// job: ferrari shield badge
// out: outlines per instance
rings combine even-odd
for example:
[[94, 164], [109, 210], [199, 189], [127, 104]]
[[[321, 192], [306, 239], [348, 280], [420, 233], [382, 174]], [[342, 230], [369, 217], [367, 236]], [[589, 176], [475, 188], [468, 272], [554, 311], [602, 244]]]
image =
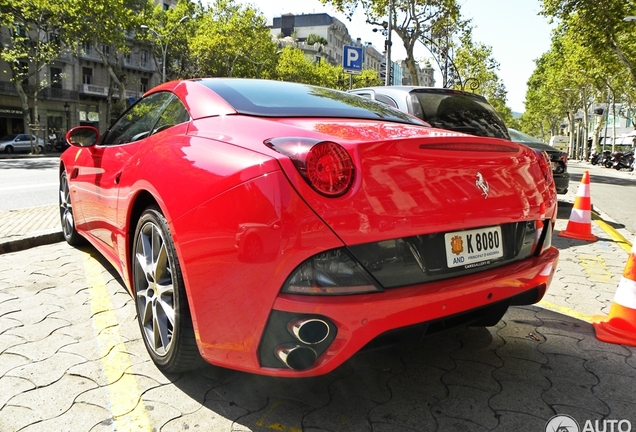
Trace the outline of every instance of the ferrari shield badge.
[[476, 185], [479, 189], [480, 189], [484, 198], [487, 198], [489, 191], [489, 187], [488, 182], [484, 180], [483, 175], [479, 172], [478, 171], [476, 175], [477, 179], [475, 183]]
[[451, 250], [453, 254], [458, 255], [460, 255], [463, 251], [464, 250], [463, 245], [463, 241], [461, 236], [455, 236], [453, 237], [452, 237], [450, 242], [451, 246]]

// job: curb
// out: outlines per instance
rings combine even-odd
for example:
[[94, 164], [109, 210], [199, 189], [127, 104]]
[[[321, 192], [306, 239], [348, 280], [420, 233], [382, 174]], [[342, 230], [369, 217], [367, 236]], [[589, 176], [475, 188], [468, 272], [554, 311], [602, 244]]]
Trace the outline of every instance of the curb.
[[0, 255], [2, 254], [22, 251], [31, 248], [55, 243], [63, 241], [64, 239], [63, 233], [57, 229], [45, 231], [34, 233], [15, 239], [6, 240], [0, 242]]

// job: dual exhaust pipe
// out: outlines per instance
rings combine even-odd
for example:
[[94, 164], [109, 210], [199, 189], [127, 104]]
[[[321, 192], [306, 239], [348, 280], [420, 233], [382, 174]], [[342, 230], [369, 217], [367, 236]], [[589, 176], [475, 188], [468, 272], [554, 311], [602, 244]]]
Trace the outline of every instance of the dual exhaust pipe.
[[282, 345], [276, 348], [276, 356], [289, 368], [295, 370], [304, 370], [309, 368], [314, 364], [317, 359], [317, 354], [315, 350], [308, 345], [316, 345], [324, 341], [328, 338], [330, 331], [329, 325], [326, 321], [316, 318], [303, 318], [290, 321], [287, 326], [288, 331], [300, 342], [305, 345], [291, 343]]

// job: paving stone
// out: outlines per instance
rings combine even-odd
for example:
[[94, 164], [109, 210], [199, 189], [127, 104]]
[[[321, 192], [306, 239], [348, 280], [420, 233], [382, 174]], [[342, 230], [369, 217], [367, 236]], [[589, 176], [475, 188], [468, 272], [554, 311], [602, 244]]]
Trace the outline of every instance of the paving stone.
[[10, 334], [19, 336], [29, 342], [34, 342], [45, 338], [55, 331], [64, 327], [68, 327], [70, 325], [69, 321], [55, 318], [48, 317], [34, 324], [27, 324], [7, 331], [6, 334]]
[[19, 300], [19, 306], [15, 311], [2, 315], [19, 321], [26, 325], [32, 325], [40, 322], [50, 315], [61, 310], [61, 307], [51, 304], [41, 303], [41, 301], [46, 301], [46, 299], [40, 298], [43, 296], [41, 295], [30, 297], [30, 301], [25, 301]]
[[339, 394], [334, 394], [330, 404], [324, 407], [319, 408], [306, 415], [303, 420], [303, 426], [306, 428], [323, 428], [327, 430], [343, 432], [368, 432], [371, 428], [366, 413], [377, 406], [377, 404], [368, 399], [354, 396]]
[[451, 417], [437, 417], [436, 419], [438, 426], [437, 430], [441, 431], [456, 432], [468, 431], [475, 432], [487, 431], [490, 429], [488, 428], [463, 419]]
[[158, 401], [154, 401], [150, 402], [145, 402], [145, 412], [152, 426], [158, 430], [163, 430], [164, 425], [173, 420], [181, 417], [182, 413], [177, 409], [169, 404], [165, 404]]
[[496, 413], [505, 412], [510, 412], [519, 413], [537, 418], [549, 419], [554, 415], [554, 411], [546, 402], [541, 399], [546, 390], [538, 386], [528, 386], [527, 382], [500, 380], [502, 391], [489, 399], [488, 404], [491, 409]]
[[0, 318], [0, 335], [4, 334], [5, 333], [9, 330], [18, 327], [23, 326], [23, 323], [18, 320], [14, 319], [3, 316], [1, 317]]
[[426, 395], [426, 400], [429, 397], [440, 400], [448, 396], [449, 391], [447, 387], [443, 382], [443, 377], [448, 371], [438, 369], [431, 367], [424, 367], [418, 368], [410, 367], [403, 373], [392, 377], [387, 383], [393, 394], [394, 395], [404, 392], [414, 392]]
[[545, 431], [546, 425], [550, 418], [537, 417], [526, 413], [513, 411], [512, 412], [506, 411], [497, 411], [496, 414], [499, 418], [499, 423], [496, 427], [492, 429], [492, 432], [528, 431]]
[[599, 384], [598, 376], [586, 370], [584, 366], [585, 360], [580, 358], [563, 355], [550, 355], [548, 363], [542, 366], [542, 372], [553, 385], [542, 396], [543, 400], [552, 406], [561, 405], [588, 409], [598, 413], [602, 413], [607, 410], [607, 406], [597, 397], [594, 395], [596, 386]]
[[96, 387], [95, 383], [89, 380], [79, 377], [64, 375], [57, 381], [45, 387], [36, 388], [16, 395], [9, 400], [8, 405], [15, 406], [25, 407], [39, 413], [39, 418], [43, 420], [57, 417], [68, 410], [72, 405], [76, 397], [82, 393], [92, 388]]
[[383, 429], [378, 425], [384, 424], [388, 427], [384, 428], [391, 431], [400, 430], [430, 431], [435, 430], [437, 423], [431, 411], [431, 407], [439, 400], [423, 392], [415, 392], [406, 390], [397, 393], [388, 401], [370, 410], [368, 417], [372, 423], [374, 431]]
[[295, 401], [288, 400], [272, 399], [261, 409], [257, 411], [249, 413], [236, 420], [233, 426], [233, 431], [248, 431], [252, 432], [278, 430], [289, 431], [303, 431], [302, 420], [304, 416], [313, 410], [311, 407]]
[[163, 432], [181, 432], [185, 431], [206, 432], [210, 431], [219, 432], [238, 432], [242, 431], [251, 432], [252, 430], [236, 423], [231, 419], [229, 419], [209, 408], [204, 407], [194, 412], [183, 415], [166, 423], [161, 430]]
[[499, 393], [500, 389], [493, 392], [471, 387], [472, 383], [466, 383], [466, 385], [448, 385], [449, 391], [449, 395], [445, 398], [434, 404], [431, 408], [438, 421], [444, 418], [460, 419], [472, 424], [478, 425], [484, 428], [488, 429], [496, 427], [498, 423], [495, 413], [489, 405], [490, 398]]
[[538, 363], [547, 363], [547, 358], [539, 349], [542, 342], [534, 339], [537, 338], [542, 339], [541, 335], [533, 332], [528, 334], [525, 338], [514, 337], [506, 339], [506, 344], [496, 349], [496, 354], [503, 358], [504, 364], [507, 360], [507, 358], [513, 358], [526, 359]]
[[498, 335], [499, 328], [495, 327], [488, 328], [484, 327], [470, 327], [457, 335], [462, 344], [461, 348], [452, 352], [451, 356], [455, 360], [465, 360], [478, 362], [496, 367], [501, 366], [502, 362], [501, 358], [495, 353], [495, 348], [504, 345], [505, 341]]
[[4, 376], [13, 369], [20, 366], [30, 363], [29, 359], [23, 356], [8, 353], [0, 354], [0, 377]]
[[67, 370], [75, 365], [87, 361], [82, 357], [72, 354], [58, 352], [46, 359], [38, 362], [32, 362], [15, 368], [8, 372], [6, 376], [15, 376], [30, 380], [38, 387], [43, 387], [57, 381], [65, 374]]
[[19, 377], [8, 376], [4, 376], [0, 378], [0, 407], [2, 407], [11, 399], [16, 395], [35, 388], [35, 384], [27, 379]]
[[26, 426], [40, 421], [41, 419], [39, 412], [27, 407], [6, 405], [0, 409], [0, 431], [17, 431], [21, 430]]
[[604, 353], [586, 361], [584, 365], [585, 369], [595, 374], [608, 373], [623, 375], [628, 379], [636, 379], [636, 368], [628, 363], [628, 358], [627, 356], [609, 352]]
[[30, 425], [20, 432], [68, 432], [93, 431], [95, 426], [108, 421], [111, 415], [107, 409], [90, 404], [80, 403], [74, 403], [69, 410], [54, 418]]
[[[18, 345], [14, 345], [4, 351], [6, 352], [21, 355], [27, 357], [36, 363], [50, 357], [61, 348], [68, 345], [76, 343], [74, 339], [66, 335], [56, 334], [55, 333], [44, 339], [33, 342], [25, 342], [23, 338], [15, 337], [23, 342]], [[4, 337], [4, 336], [0, 340], [0, 344]]]
[[594, 386], [593, 391], [595, 396], [604, 401], [613, 400], [636, 405], [636, 391], [625, 391], [626, 383], [629, 383], [627, 387], [633, 390], [634, 388], [634, 377], [611, 373], [603, 372], [597, 372], [596, 375], [599, 380], [598, 384]]

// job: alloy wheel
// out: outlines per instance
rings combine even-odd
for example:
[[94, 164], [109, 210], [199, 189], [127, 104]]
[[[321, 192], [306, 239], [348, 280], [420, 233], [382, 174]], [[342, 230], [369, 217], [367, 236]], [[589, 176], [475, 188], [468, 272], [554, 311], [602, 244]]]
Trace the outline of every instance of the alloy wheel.
[[144, 224], [138, 232], [134, 263], [135, 267], [134, 272], [137, 310], [142, 330], [148, 346], [156, 356], [161, 357], [167, 355], [172, 343], [175, 325], [175, 296], [171, 266], [166, 243], [160, 228], [154, 223], [150, 221]]

